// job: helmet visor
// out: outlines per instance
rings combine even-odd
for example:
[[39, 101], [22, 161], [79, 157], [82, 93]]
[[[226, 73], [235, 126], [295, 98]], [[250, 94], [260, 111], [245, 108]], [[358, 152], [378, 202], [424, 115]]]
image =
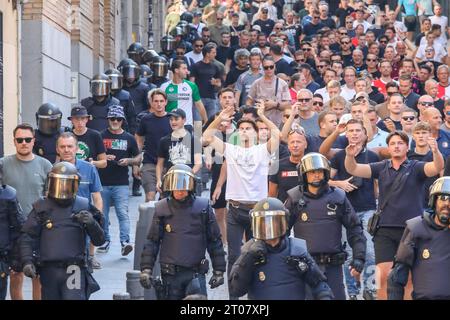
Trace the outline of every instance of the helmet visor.
[[123, 77], [122, 75], [112, 74], [110, 75], [109, 75], [111, 83], [111, 89], [112, 91], [121, 90], [123, 86]]
[[164, 176], [163, 181], [163, 191], [195, 191], [195, 176], [188, 172], [181, 170], [171, 170]]
[[122, 74], [124, 78], [127, 82], [133, 82], [138, 79], [139, 79], [140, 75], [140, 71], [137, 66], [131, 65], [127, 65], [122, 68]]
[[67, 200], [75, 198], [78, 190], [79, 182], [79, 177], [76, 175], [63, 175], [50, 173], [48, 180], [47, 192], [49, 197], [56, 199], [63, 200]]
[[283, 211], [254, 211], [250, 212], [251, 218], [252, 229], [254, 238], [260, 240], [269, 240], [281, 237], [285, 235], [287, 231], [287, 224], [286, 213]]
[[94, 96], [108, 96], [110, 92], [110, 87], [111, 85], [109, 80], [92, 80], [91, 83], [91, 94]]
[[156, 62], [152, 64], [152, 68], [153, 74], [157, 77], [164, 77], [167, 75], [168, 69], [168, 63], [164, 62]]
[[38, 127], [40, 132], [46, 135], [53, 135], [59, 132], [59, 131], [61, 127], [61, 119], [62, 115], [60, 114], [54, 114], [56, 115], [46, 116], [38, 115]]
[[163, 38], [160, 43], [161, 45], [161, 49], [166, 52], [175, 50], [176, 42], [176, 40], [172, 38]]
[[323, 157], [317, 155], [314, 155], [310, 156], [305, 156], [301, 163], [301, 168], [303, 173], [310, 172], [310, 171], [323, 169], [324, 170], [330, 171], [330, 167], [328, 163]]

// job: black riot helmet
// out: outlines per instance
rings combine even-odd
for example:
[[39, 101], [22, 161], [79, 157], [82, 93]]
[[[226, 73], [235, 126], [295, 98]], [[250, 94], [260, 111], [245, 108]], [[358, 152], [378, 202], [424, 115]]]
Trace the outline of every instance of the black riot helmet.
[[151, 66], [153, 73], [154, 76], [158, 78], [162, 78], [166, 77], [168, 71], [169, 65], [168, 61], [163, 57], [159, 56], [153, 59]]
[[102, 73], [95, 75], [90, 82], [90, 89], [91, 93], [94, 98], [94, 99], [101, 98], [101, 97], [105, 98], [109, 96], [111, 91], [111, 84], [110, 79], [106, 74]]
[[131, 44], [128, 49], [127, 52], [129, 58], [136, 62], [137, 65], [142, 64], [142, 56], [145, 51], [145, 50], [141, 43], [137, 42], [135, 42]]
[[162, 188], [163, 192], [182, 191], [189, 191], [190, 194], [194, 194], [196, 187], [196, 179], [195, 175], [190, 167], [184, 164], [178, 164], [171, 167], [163, 177]]
[[269, 240], [278, 238], [284, 236], [288, 230], [288, 218], [289, 220], [288, 212], [281, 201], [278, 199], [270, 197], [259, 201], [250, 212], [252, 232], [255, 239], [262, 240]]
[[161, 48], [164, 53], [170, 53], [174, 51], [177, 44], [177, 42], [175, 38], [171, 35], [167, 35], [167, 36], [162, 37], [160, 41]]
[[111, 88], [110, 86], [111, 92], [113, 92], [114, 93], [121, 90], [123, 87], [123, 76], [118, 69], [109, 69], [105, 71], [105, 74], [109, 77], [111, 84]]
[[450, 176], [445, 176], [438, 179], [434, 182], [430, 188], [429, 199], [429, 207], [435, 211], [438, 218], [441, 223], [445, 225], [450, 225], [450, 213], [447, 209], [447, 213], [441, 211], [437, 213], [436, 203], [438, 196], [450, 196]]
[[177, 25], [177, 27], [181, 28], [182, 34], [182, 36], [185, 36], [189, 34], [190, 32], [190, 25], [187, 21], [181, 20]]
[[150, 67], [146, 64], [145, 64], [140, 65], [141, 74], [140, 72], [141, 78], [148, 80], [146, 79], [152, 78], [153, 72]]
[[123, 76], [125, 86], [128, 87], [132, 86], [138, 82], [140, 78], [140, 67], [133, 60], [129, 59], [123, 63], [119, 69]]
[[[306, 189], [307, 184], [317, 187], [321, 187], [327, 185], [328, 181], [329, 181], [331, 168], [328, 159], [321, 154], [315, 152], [311, 152], [306, 155], [302, 158], [300, 163], [297, 167], [300, 181]], [[307, 172], [314, 171], [317, 170], [324, 170], [324, 178], [319, 182], [308, 182], [307, 177]]]
[[76, 197], [80, 181], [80, 177], [77, 169], [74, 165], [68, 162], [62, 161], [63, 162], [56, 163], [48, 174], [47, 177], [47, 196], [53, 199], [62, 203], [73, 200]]
[[62, 113], [56, 105], [52, 103], [46, 103], [41, 105], [36, 113], [36, 120], [39, 132], [45, 135], [51, 136], [59, 133], [61, 127], [61, 123]]
[[181, 37], [184, 36], [184, 32], [182, 27], [178, 25], [177, 26], [173, 28], [170, 32], [170, 35], [174, 37], [175, 38], [179, 36]]
[[181, 13], [180, 20], [182, 21], [186, 21], [188, 23], [192, 23], [193, 21], [193, 14], [191, 12], [187, 11], [182, 14]]
[[143, 63], [149, 65], [147, 66], [151, 67], [151, 64], [154, 57], [158, 57], [159, 56], [157, 52], [155, 50], [151, 49], [150, 49], [146, 51], [145, 52], [142, 57], [143, 61]]

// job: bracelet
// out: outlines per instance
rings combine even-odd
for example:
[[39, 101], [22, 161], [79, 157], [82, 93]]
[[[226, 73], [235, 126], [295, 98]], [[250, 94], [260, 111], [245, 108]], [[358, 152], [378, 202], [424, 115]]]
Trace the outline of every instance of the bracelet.
[[279, 109], [280, 107], [280, 103], [278, 101], [276, 108]]

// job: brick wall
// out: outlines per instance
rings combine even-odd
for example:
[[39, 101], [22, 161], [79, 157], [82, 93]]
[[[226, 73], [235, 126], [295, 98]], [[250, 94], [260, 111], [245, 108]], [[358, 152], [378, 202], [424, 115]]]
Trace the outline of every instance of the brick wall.
[[93, 12], [94, 19], [93, 21], [94, 43], [94, 57], [104, 57], [104, 0], [92, 0], [94, 9]]
[[72, 7], [73, 23], [71, 35], [73, 41], [79, 41], [86, 45], [88, 48], [93, 49], [94, 47], [94, 2], [91, 0], [72, 0]]
[[71, 0], [30, 0], [24, 4], [23, 9], [23, 13], [22, 20], [44, 20], [54, 27], [58, 30], [66, 34], [70, 33], [72, 22], [71, 11]]
[[104, 0], [104, 50], [105, 68], [109, 65], [115, 66], [116, 62], [115, 51], [115, 20], [116, 14], [115, 9], [117, 0]]

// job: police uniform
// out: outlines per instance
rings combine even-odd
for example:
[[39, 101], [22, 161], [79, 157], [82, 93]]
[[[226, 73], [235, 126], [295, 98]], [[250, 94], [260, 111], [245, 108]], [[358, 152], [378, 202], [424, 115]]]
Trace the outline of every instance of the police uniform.
[[136, 113], [134, 103], [130, 96], [129, 92], [126, 91], [122, 89], [114, 93], [113, 91], [113, 97], [119, 100], [122, 107], [124, 107], [124, 111], [126, 118], [126, 122], [124, 128], [124, 130], [134, 135], [136, 131]]
[[35, 131], [35, 142], [33, 148], [33, 153], [43, 157], [53, 163], [56, 161], [57, 154], [56, 151], [56, 142], [58, 135], [64, 131], [61, 127], [61, 123], [62, 113], [58, 107], [52, 103], [42, 104], [36, 113], [36, 119], [38, 128]]
[[88, 121], [87, 126], [88, 128], [96, 130], [100, 132], [108, 128], [107, 115], [110, 107], [114, 105], [120, 105], [120, 101], [112, 96], [108, 96], [104, 101], [100, 102], [95, 99], [96, 98], [90, 97], [86, 98], [81, 101], [81, 105], [83, 105], [87, 110], [89, 115], [91, 115], [91, 119]]
[[[285, 234], [288, 230], [288, 223], [285, 209], [281, 201], [275, 198], [266, 198], [257, 203], [251, 212], [252, 228], [255, 238], [250, 240], [243, 246], [241, 254], [234, 264], [230, 273], [229, 288], [231, 295], [238, 297], [248, 294], [248, 298], [252, 300], [304, 300], [306, 296], [306, 285], [310, 286], [315, 298], [327, 300], [332, 298], [332, 292], [326, 282], [326, 278], [308, 252], [305, 241], [297, 238], [290, 238]], [[274, 247], [264, 241], [273, 239], [280, 239]]]
[[17, 240], [19, 239], [21, 227], [25, 221], [25, 217], [17, 200], [16, 195], [16, 190], [8, 185], [1, 185], [0, 188], [0, 300], [5, 300], [7, 292], [7, 281], [10, 268], [11, 268], [18, 272], [19, 259], [18, 252], [18, 245]]
[[[141, 265], [142, 275], [148, 278], [152, 276], [152, 271], [159, 251], [160, 256], [161, 274], [164, 290], [163, 294], [157, 290], [158, 299], [179, 300], [190, 294], [201, 294], [207, 296], [205, 275], [208, 271], [208, 263], [205, 257], [205, 251], [207, 250], [211, 259], [214, 272], [213, 278], [209, 283], [214, 287], [212, 283], [220, 278], [223, 284], [223, 273], [226, 269], [225, 254], [218, 225], [208, 199], [197, 197], [190, 195], [182, 201], [176, 200], [170, 196], [156, 203], [154, 217], [149, 232], [147, 242], [142, 253]], [[164, 177], [163, 186], [164, 191], [178, 190], [187, 186], [191, 192], [195, 190], [194, 182], [195, 176], [187, 165], [177, 165], [172, 167]], [[149, 281], [141, 281], [146, 288], [150, 286]], [[194, 287], [197, 291], [193, 292]]]
[[[286, 202], [286, 207], [292, 213], [290, 224], [294, 229], [295, 236], [306, 240], [309, 251], [326, 276], [336, 299], [346, 300], [342, 267], [346, 259], [345, 247], [342, 243], [342, 226], [346, 227], [347, 238], [353, 252], [352, 266], [357, 268], [361, 272], [365, 261], [366, 243], [361, 221], [356, 214], [352, 206], [346, 197], [345, 192], [340, 189], [329, 187], [327, 182], [329, 177], [330, 167], [327, 159], [318, 153], [310, 153], [302, 158], [299, 175], [301, 179], [300, 186], [288, 190], [288, 198]], [[308, 191], [302, 192], [304, 186], [307, 191], [306, 176], [306, 172], [323, 169], [326, 177], [317, 194], [313, 194]]]
[[[412, 298], [424, 300], [450, 300], [450, 245], [450, 232], [449, 228], [450, 222], [448, 214], [441, 215], [437, 211], [435, 201], [437, 195], [443, 195], [450, 196], [450, 177], [441, 177], [430, 187], [430, 205], [431, 209], [424, 212], [422, 216], [416, 217], [407, 221], [406, 228], [397, 251], [393, 268], [388, 278], [388, 300], [403, 300], [404, 292], [404, 288], [407, 283], [409, 274], [411, 271], [413, 288]], [[441, 221], [439, 225], [435, 220]], [[450, 207], [449, 203], [446, 207]]]
[[33, 204], [33, 208], [23, 227], [20, 247], [23, 272], [30, 277], [35, 277], [39, 274], [42, 287], [42, 300], [87, 300], [92, 292], [99, 290], [98, 285], [86, 268], [86, 241], [88, 235], [95, 246], [101, 246], [105, 240], [101, 222], [101, 213], [94, 207], [90, 205], [88, 199], [76, 196], [79, 183], [79, 178], [76, 167], [67, 162], [60, 162], [54, 166], [48, 177], [48, 197], [39, 200]]

